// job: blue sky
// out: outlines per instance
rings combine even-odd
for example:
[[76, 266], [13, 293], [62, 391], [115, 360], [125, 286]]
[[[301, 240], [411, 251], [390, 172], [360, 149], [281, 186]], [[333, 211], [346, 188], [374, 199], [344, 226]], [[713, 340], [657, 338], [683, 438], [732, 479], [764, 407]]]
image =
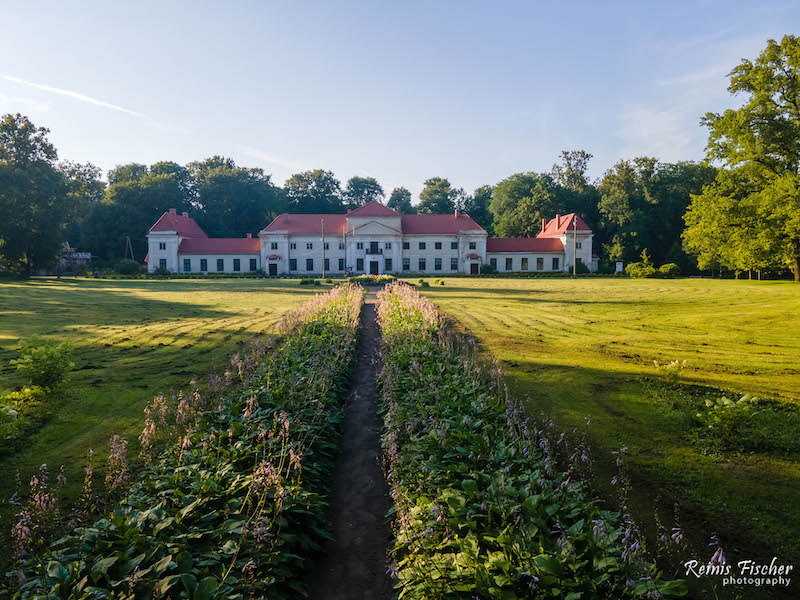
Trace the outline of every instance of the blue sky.
[[354, 175], [376, 176], [386, 190], [403, 185], [417, 194], [426, 178], [440, 175], [468, 191], [520, 171], [549, 171], [562, 149], [585, 149], [594, 154], [590, 175], [597, 178], [620, 158], [646, 154], [669, 161], [702, 158], [707, 133], [699, 125], [700, 115], [732, 106], [725, 75], [744, 57], [754, 58], [768, 39], [799, 32], [800, 4], [793, 2], [379, 2], [72, 2], [5, 2], [0, 7], [4, 22], [0, 46], [0, 113], [23, 112], [38, 125], [48, 126], [61, 159], [93, 162], [105, 170], [122, 163], [170, 160], [185, 163], [214, 154], [231, 156], [242, 165], [263, 167], [280, 184], [293, 172], [313, 168], [332, 169], [342, 182]]

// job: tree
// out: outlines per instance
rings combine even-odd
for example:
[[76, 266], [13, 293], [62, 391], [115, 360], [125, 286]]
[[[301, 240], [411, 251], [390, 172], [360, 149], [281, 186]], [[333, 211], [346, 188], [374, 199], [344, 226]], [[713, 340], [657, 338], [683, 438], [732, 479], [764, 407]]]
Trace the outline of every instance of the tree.
[[74, 215], [76, 203], [75, 197], [69, 194], [63, 176], [56, 166], [57, 153], [54, 147], [47, 139], [48, 129], [35, 126], [26, 116], [7, 114], [0, 121], [0, 216], [0, 255], [6, 268], [28, 276], [33, 268], [51, 266], [56, 260], [63, 243], [65, 226]]
[[[795, 281], [800, 281], [800, 38], [787, 34], [780, 43], [770, 39], [765, 49], [754, 61], [744, 60], [730, 72], [729, 93], [745, 95], [746, 100], [740, 108], [726, 110], [723, 114], [707, 113], [701, 122], [710, 129], [706, 159], [717, 161], [734, 173], [719, 172], [715, 182], [694, 198], [687, 219], [686, 243], [689, 247], [700, 252], [704, 261], [708, 256], [708, 251], [699, 239], [698, 230], [719, 230], [718, 221], [724, 218], [727, 235], [743, 244], [749, 257], [767, 256], [771, 267], [791, 266]], [[729, 264], [742, 264], [741, 251], [727, 242], [716, 254], [717, 259]], [[721, 206], [727, 206], [731, 215], [724, 215]]]
[[232, 161], [219, 163], [215, 168], [198, 170], [198, 178], [195, 183], [197, 193], [196, 202], [198, 208], [197, 221], [210, 237], [241, 237], [248, 233], [256, 233], [283, 210], [282, 196], [272, 182], [270, 176], [265, 174], [262, 169], [238, 167]]
[[417, 207], [417, 211], [421, 214], [443, 214], [455, 212], [455, 197], [456, 191], [452, 189], [450, 182], [446, 179], [438, 177], [434, 177], [425, 181], [423, 189], [420, 195], [420, 201]]
[[354, 176], [347, 181], [343, 195], [344, 200], [349, 208], [356, 208], [364, 205], [372, 201], [383, 202], [385, 195], [383, 189], [376, 179], [369, 177], [364, 177]]
[[318, 169], [292, 175], [284, 184], [288, 211], [294, 213], [334, 213], [343, 211], [341, 185], [332, 172]]
[[403, 214], [416, 214], [416, 208], [411, 203], [411, 192], [407, 189], [403, 187], [399, 187], [392, 190], [387, 206]]
[[148, 174], [148, 168], [146, 165], [138, 163], [131, 163], [123, 165], [119, 165], [112, 169], [108, 173], [108, 180], [109, 184], [121, 183], [131, 181], [135, 181], [139, 180]]
[[492, 233], [492, 223], [493, 217], [490, 208], [493, 190], [493, 186], [485, 185], [476, 189], [472, 195], [468, 197], [463, 207], [464, 212], [465, 212], [491, 235]]
[[500, 237], [535, 236], [541, 231], [542, 218], [551, 218], [562, 209], [556, 191], [557, 186], [549, 174], [519, 173], [502, 180], [495, 186], [489, 207], [493, 217], [493, 225], [495, 234]]

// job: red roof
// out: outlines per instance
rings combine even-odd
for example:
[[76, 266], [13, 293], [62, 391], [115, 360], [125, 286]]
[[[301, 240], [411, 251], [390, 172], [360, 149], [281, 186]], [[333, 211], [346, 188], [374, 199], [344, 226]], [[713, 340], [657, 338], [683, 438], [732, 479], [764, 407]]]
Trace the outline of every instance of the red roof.
[[544, 253], [564, 253], [564, 248], [562, 242], [556, 238], [487, 238], [487, 252], [511, 252]]
[[289, 234], [296, 235], [321, 235], [322, 231], [322, 222], [325, 222], [325, 233], [333, 235], [343, 235], [346, 231], [346, 215], [337, 214], [281, 214], [272, 221], [263, 231], [288, 231]]
[[260, 240], [257, 238], [189, 238], [181, 241], [178, 250], [178, 254], [247, 254], [260, 252]]
[[576, 222], [576, 229], [579, 231], [592, 231], [576, 213], [570, 213], [566, 215], [559, 215], [547, 222], [542, 231], [537, 237], [559, 237], [568, 230], [572, 230], [573, 226], [573, 218]]
[[180, 236], [186, 238], [207, 238], [206, 234], [188, 214], [184, 212], [179, 216], [174, 208], [164, 213], [154, 225], [150, 228], [149, 232], [160, 231], [174, 231]]
[[390, 208], [377, 201], [372, 201], [364, 205], [351, 211], [346, 215], [349, 217], [396, 217], [401, 216], [401, 213]]
[[274, 255], [270, 255], [266, 258], [269, 260], [277, 260], [281, 259], [281, 256], [273, 254]]
[[480, 259], [480, 256], [476, 254], [472, 253], [473, 254], [468, 254], [466, 257], [466, 259]]
[[405, 234], [456, 234], [460, 231], [485, 231], [468, 215], [460, 213], [458, 215], [454, 214], [428, 214], [406, 215], [402, 215], [402, 232]]

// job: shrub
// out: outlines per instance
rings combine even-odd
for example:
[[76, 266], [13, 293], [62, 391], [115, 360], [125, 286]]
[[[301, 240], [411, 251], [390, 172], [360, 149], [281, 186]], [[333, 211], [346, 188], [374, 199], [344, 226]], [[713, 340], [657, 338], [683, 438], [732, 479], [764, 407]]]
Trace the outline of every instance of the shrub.
[[493, 274], [497, 273], [497, 268], [488, 263], [485, 263], [480, 265], [480, 273], [483, 274]]
[[[46, 390], [42, 387], [38, 385], [25, 386], [20, 390], [9, 393], [3, 400], [5, 403], [12, 403], [29, 404], [44, 401], [46, 394]], [[4, 408], [11, 410], [9, 406]]]
[[625, 272], [629, 277], [636, 278], [653, 278], [656, 274], [656, 269], [651, 265], [646, 265], [642, 262], [629, 263], [625, 268]]
[[114, 270], [118, 273], [124, 275], [131, 275], [138, 274], [141, 269], [141, 265], [137, 262], [133, 260], [129, 259], [122, 259], [114, 265]]
[[[590, 270], [586, 264], [581, 261], [577, 263], [576, 269], [577, 273], [578, 274], [589, 274]], [[572, 268], [570, 265], [570, 268], [569, 273], [572, 273]]]
[[313, 278], [303, 278], [299, 281], [300, 285], [315, 285], [319, 283]]
[[424, 283], [424, 279], [420, 278], [417, 281], [418, 284], [420, 284]]
[[674, 278], [680, 274], [680, 269], [678, 265], [674, 263], [666, 263], [659, 268], [659, 273], [661, 277], [668, 278]]
[[164, 279], [165, 278], [169, 278], [173, 275], [168, 269], [159, 267], [153, 271], [150, 275], [151, 277], [156, 278]]
[[420, 280], [419, 284], [421, 288], [426, 288], [430, 287], [430, 285], [427, 281], [421, 280]]
[[331, 284], [329, 283], [333, 283], [333, 280], [331, 278], [327, 278], [325, 281], [325, 282]]
[[67, 344], [44, 339], [37, 335], [33, 335], [28, 341], [21, 341], [18, 347], [19, 358], [10, 362], [28, 379], [30, 384], [45, 388], [54, 389], [64, 382], [68, 373], [75, 365], [70, 359], [71, 351]]

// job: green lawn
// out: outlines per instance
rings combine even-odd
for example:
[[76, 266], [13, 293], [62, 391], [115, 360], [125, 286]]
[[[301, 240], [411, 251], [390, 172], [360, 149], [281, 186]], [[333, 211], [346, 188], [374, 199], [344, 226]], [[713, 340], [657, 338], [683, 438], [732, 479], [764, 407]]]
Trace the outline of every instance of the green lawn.
[[137, 437], [143, 425], [143, 407], [158, 393], [187, 388], [192, 377], [204, 382], [211, 371], [224, 372], [229, 354], [252, 336], [271, 331], [284, 313], [321, 289], [316, 286], [299, 286], [297, 281], [257, 279], [183, 280], [45, 280], [0, 283], [0, 391], [23, 383], [8, 361], [16, 356], [15, 349], [18, 339], [36, 333], [50, 338], [67, 341], [73, 346], [76, 368], [62, 397], [58, 398], [50, 421], [14, 455], [0, 456], [0, 499], [8, 498], [14, 491], [17, 471], [25, 482], [39, 465], [46, 462], [52, 471], [66, 464], [69, 494], [74, 497], [82, 478], [82, 466], [89, 448], [93, 448], [101, 459], [107, 452], [108, 439], [113, 432], [131, 439], [131, 451], [137, 451]]
[[664, 280], [447, 278], [444, 285], [420, 289], [442, 309], [481, 339], [487, 350], [499, 357], [518, 392], [529, 395], [531, 410], [553, 412], [563, 430], [583, 427], [586, 414], [593, 416], [589, 430], [598, 459], [596, 489], [611, 499], [617, 491], [608, 484], [613, 473], [610, 451], [628, 444], [634, 506], [641, 520], [652, 522], [653, 509], [659, 508], [668, 526], [672, 526], [672, 506], [677, 501], [693, 542], [705, 558], [708, 535], [719, 533], [734, 556], [770, 558], [776, 554], [784, 562], [800, 561], [800, 456], [709, 452], [690, 443], [681, 425], [656, 403], [649, 383], [657, 375], [653, 361], [687, 360], [684, 382], [781, 398], [795, 405], [800, 397], [800, 286], [789, 282], [693, 279]]

